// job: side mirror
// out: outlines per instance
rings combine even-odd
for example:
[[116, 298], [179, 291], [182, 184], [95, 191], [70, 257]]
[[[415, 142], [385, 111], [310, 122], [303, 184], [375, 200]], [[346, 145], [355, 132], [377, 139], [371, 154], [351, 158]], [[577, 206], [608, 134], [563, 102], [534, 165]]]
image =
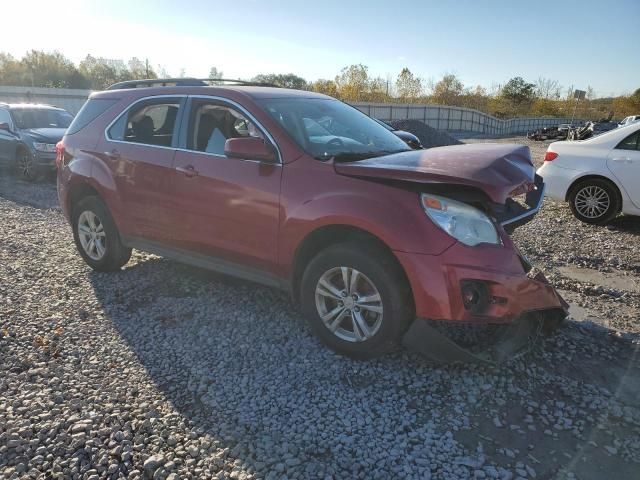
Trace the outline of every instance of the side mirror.
[[10, 132], [11, 132], [11, 130], [9, 124], [5, 122], [1, 123], [0, 124], [0, 130], [4, 130]]
[[226, 140], [224, 150], [226, 156], [230, 158], [235, 158], [251, 160], [256, 160], [270, 162], [277, 162], [276, 154], [272, 145], [259, 138], [253, 137], [242, 137], [240, 138], [231, 138]]

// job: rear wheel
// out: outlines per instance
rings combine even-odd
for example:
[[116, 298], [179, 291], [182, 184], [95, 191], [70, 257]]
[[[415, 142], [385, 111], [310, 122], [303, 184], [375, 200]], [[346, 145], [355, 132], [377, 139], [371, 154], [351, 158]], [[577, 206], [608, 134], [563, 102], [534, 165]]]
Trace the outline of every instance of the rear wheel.
[[314, 333], [326, 344], [335, 351], [355, 358], [370, 358], [387, 352], [395, 346], [413, 317], [413, 305], [408, 284], [401, 269], [391, 254], [375, 245], [346, 243], [329, 247], [320, 253], [309, 263], [302, 278], [301, 291], [302, 308]]
[[583, 222], [591, 224], [605, 224], [614, 218], [620, 210], [620, 203], [619, 194], [616, 187], [610, 182], [605, 179], [588, 179], [577, 184], [572, 188], [569, 197], [570, 206], [575, 217]]
[[95, 270], [107, 272], [116, 271], [127, 263], [131, 255], [131, 249], [122, 245], [119, 233], [111, 216], [103, 202], [97, 196], [89, 196], [80, 200], [73, 210], [72, 223], [75, 243], [80, 254], [87, 264]]

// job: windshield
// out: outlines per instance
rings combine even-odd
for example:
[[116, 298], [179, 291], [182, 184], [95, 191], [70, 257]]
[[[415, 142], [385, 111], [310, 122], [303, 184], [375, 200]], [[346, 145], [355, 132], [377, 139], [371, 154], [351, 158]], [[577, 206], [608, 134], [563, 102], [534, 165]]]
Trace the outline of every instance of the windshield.
[[330, 99], [288, 98], [286, 99], [264, 99], [259, 102], [266, 111], [284, 128], [300, 147], [315, 158], [322, 160], [333, 158], [339, 161], [348, 161], [411, 150], [404, 142], [376, 121], [354, 108], [339, 101]]
[[12, 112], [17, 127], [21, 129], [48, 128], [68, 128], [73, 118], [70, 114], [63, 110], [45, 109], [34, 109], [21, 108], [17, 109], [13, 109]]

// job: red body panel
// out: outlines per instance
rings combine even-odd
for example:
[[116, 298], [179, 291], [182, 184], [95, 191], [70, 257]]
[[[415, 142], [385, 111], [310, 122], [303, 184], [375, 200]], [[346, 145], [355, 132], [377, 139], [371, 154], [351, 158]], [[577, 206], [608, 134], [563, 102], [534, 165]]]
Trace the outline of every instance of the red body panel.
[[174, 193], [170, 208], [174, 219], [173, 228], [179, 238], [179, 247], [185, 249], [239, 263], [276, 273], [278, 228], [280, 212], [280, 192], [282, 165], [278, 164], [245, 161], [202, 153], [178, 151], [175, 158], [175, 167], [192, 167], [197, 176], [189, 176], [176, 171], [174, 175]]
[[[525, 312], [558, 308], [562, 309], [567, 306], [551, 285], [544, 279], [529, 278], [524, 270], [516, 249], [506, 235], [502, 235], [506, 246], [484, 245], [470, 247], [457, 243], [439, 256], [394, 252], [402, 265], [410, 280], [418, 317], [433, 319], [472, 322], [500, 323], [513, 321]], [[504, 299], [504, 303], [491, 304], [483, 315], [473, 315], [464, 308], [460, 288], [460, 280], [479, 280], [487, 282], [490, 295]]]
[[[119, 98], [119, 102], [79, 132], [63, 139], [69, 161], [58, 173], [59, 198], [65, 214], [70, 217], [69, 193], [79, 186], [91, 186], [107, 204], [123, 237], [139, 237], [173, 248], [217, 258], [279, 277], [284, 285], [291, 280], [297, 251], [304, 240], [317, 229], [341, 224], [367, 231], [389, 247], [404, 269], [413, 292], [418, 317], [470, 321], [506, 322], [530, 310], [563, 308], [563, 302], [548, 283], [528, 278], [515, 246], [500, 227], [503, 245], [463, 246], [439, 228], [424, 214], [417, 191], [384, 183], [384, 179], [465, 185], [481, 189], [493, 201], [502, 203], [512, 190], [533, 179], [533, 168], [526, 147], [465, 146], [404, 153], [346, 164], [318, 161], [308, 156], [254, 100], [261, 96], [314, 96], [307, 92], [263, 88], [167, 87], [109, 91], [99, 94], [99, 98]], [[103, 130], [133, 101], [155, 95], [179, 96], [200, 95], [223, 97], [246, 109], [275, 140], [281, 163], [250, 161], [168, 147], [159, 147], [109, 141]], [[471, 315], [462, 304], [459, 281], [469, 279], [487, 281], [491, 295], [506, 298], [506, 302], [493, 304], [482, 317]]]

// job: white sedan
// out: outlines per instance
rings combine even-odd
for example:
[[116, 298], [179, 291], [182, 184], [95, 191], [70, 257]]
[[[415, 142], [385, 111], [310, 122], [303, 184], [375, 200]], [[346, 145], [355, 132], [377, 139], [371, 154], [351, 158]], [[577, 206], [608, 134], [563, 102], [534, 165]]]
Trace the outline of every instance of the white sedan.
[[544, 158], [544, 163], [537, 173], [544, 178], [546, 196], [561, 201], [567, 201], [576, 217], [583, 222], [595, 224], [605, 224], [620, 213], [631, 215], [640, 215], [640, 123], [634, 123], [582, 141], [561, 141], [550, 144]]

